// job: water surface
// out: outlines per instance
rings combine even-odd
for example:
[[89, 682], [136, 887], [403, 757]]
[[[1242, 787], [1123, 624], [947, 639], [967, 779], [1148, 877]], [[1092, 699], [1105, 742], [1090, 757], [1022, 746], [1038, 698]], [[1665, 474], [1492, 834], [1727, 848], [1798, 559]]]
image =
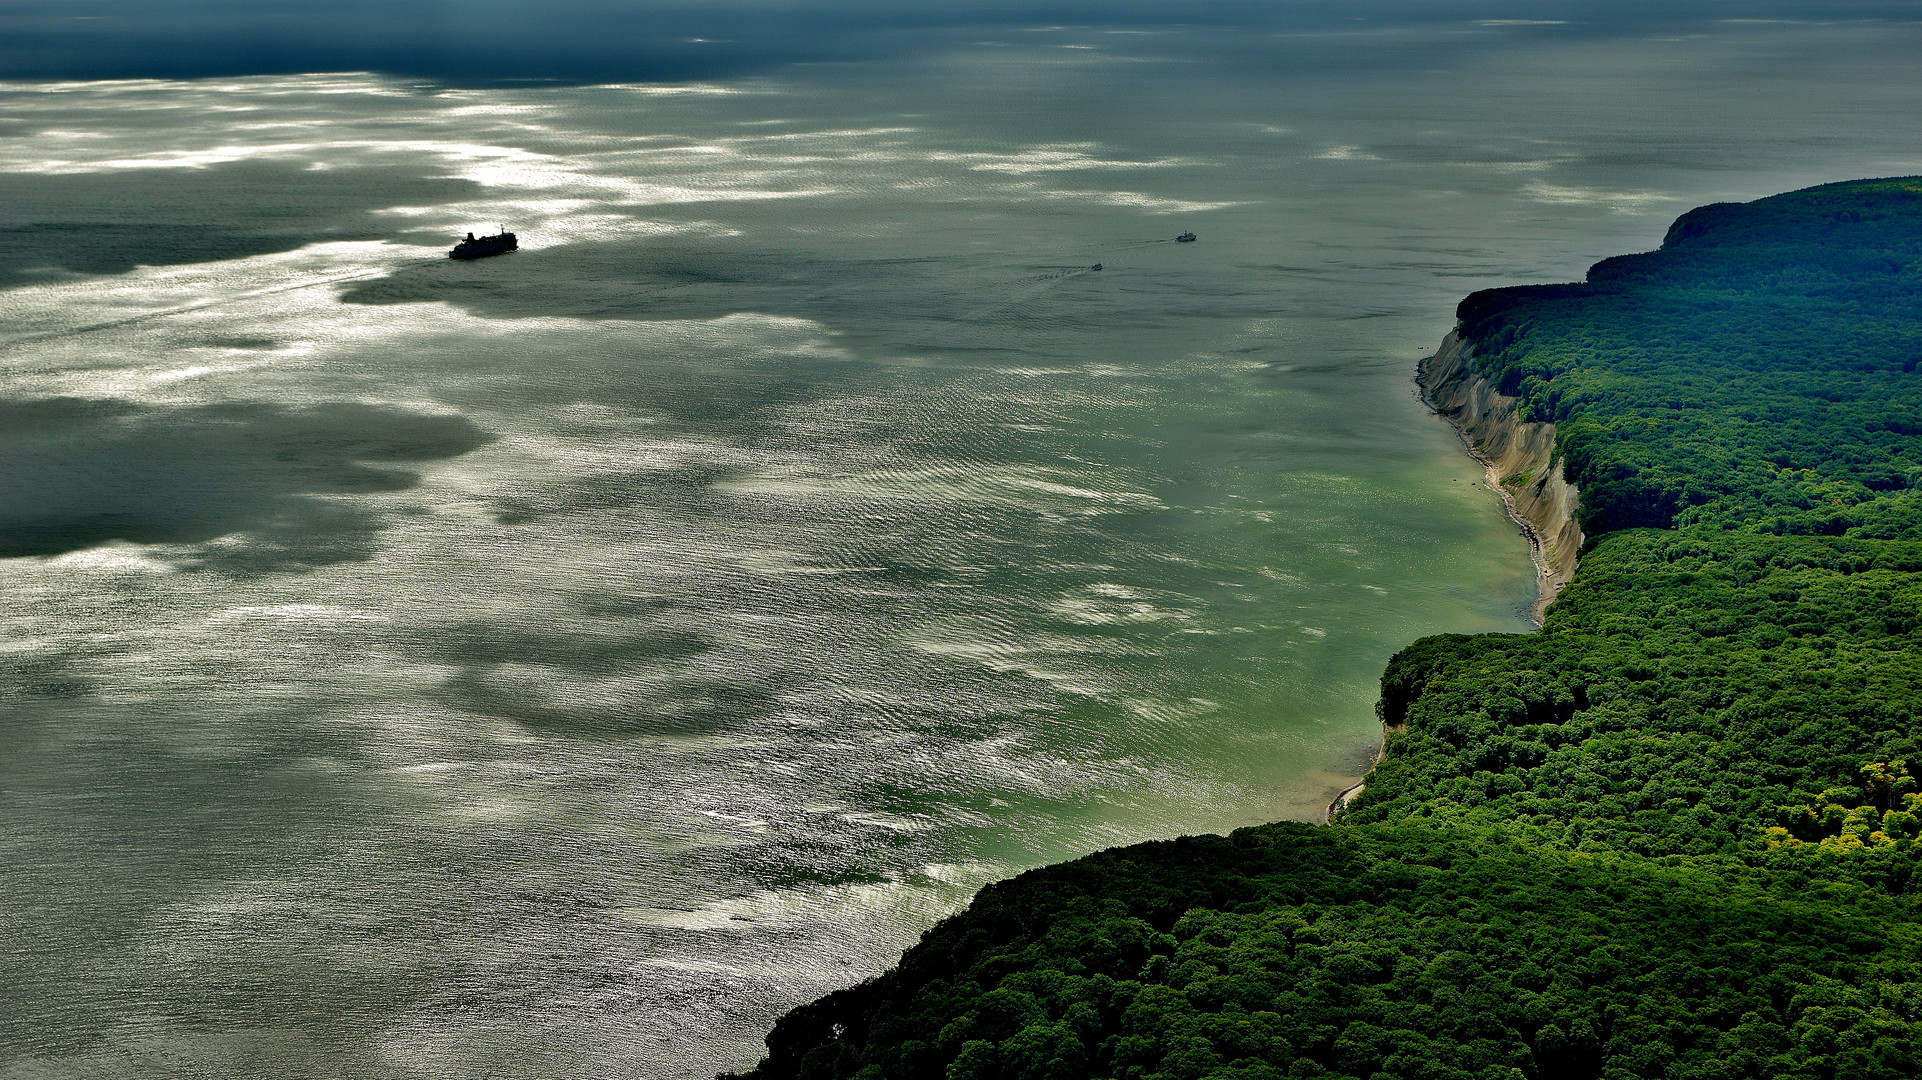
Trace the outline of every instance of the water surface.
[[[1471, 288], [1568, 277], [1599, 256], [1650, 246], [1687, 206], [1861, 175], [1917, 171], [1909, 30], [1741, 26], [1686, 40], [1557, 38], [1550, 28], [1468, 26], [1367, 38], [1016, 28], [913, 58], [690, 84], [464, 89], [364, 74], [8, 85], [0, 95], [1, 285], [5, 755], [0, 757], [0, 1077], [693, 1077], [750, 1064], [774, 1015], [874, 972], [987, 880], [1117, 843], [1317, 814], [1373, 753], [1375, 677], [1394, 649], [1427, 632], [1517, 630], [1534, 581], [1522, 542], [1446, 429], [1414, 401], [1411, 370]], [[439, 257], [452, 236], [505, 223], [523, 235], [522, 252], [470, 264]]]

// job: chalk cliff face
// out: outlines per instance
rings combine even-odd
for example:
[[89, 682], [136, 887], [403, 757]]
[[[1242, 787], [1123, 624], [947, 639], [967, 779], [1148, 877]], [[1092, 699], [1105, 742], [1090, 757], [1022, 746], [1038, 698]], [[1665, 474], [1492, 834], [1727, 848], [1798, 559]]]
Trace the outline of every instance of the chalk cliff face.
[[1552, 423], [1523, 422], [1517, 418], [1517, 398], [1499, 394], [1495, 385], [1475, 369], [1472, 345], [1451, 331], [1436, 354], [1423, 362], [1417, 375], [1425, 401], [1457, 429], [1528, 538], [1538, 573], [1539, 597], [1533, 612], [1536, 622], [1560, 590], [1573, 577], [1584, 536], [1575, 518], [1579, 492], [1564, 479], [1561, 462], [1553, 457], [1555, 429]]

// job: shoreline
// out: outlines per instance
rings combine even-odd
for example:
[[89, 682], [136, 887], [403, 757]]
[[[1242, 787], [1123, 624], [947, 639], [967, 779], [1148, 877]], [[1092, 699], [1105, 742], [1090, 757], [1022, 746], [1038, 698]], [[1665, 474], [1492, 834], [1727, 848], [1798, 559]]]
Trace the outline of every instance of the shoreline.
[[[1437, 399], [1431, 380], [1432, 363], [1446, 355], [1451, 361], [1468, 350], [1457, 331], [1450, 331], [1437, 351], [1418, 360], [1413, 379], [1418, 400], [1452, 428], [1469, 457], [1482, 466], [1485, 486], [1497, 494], [1508, 518], [1516, 525], [1527, 543], [1530, 559], [1536, 573], [1537, 597], [1522, 614], [1538, 630], [1542, 625], [1546, 610], [1572, 575], [1575, 560], [1570, 558], [1564, 567], [1551, 558], [1543, 526], [1532, 519], [1503, 481], [1502, 462], [1484, 451], [1470, 427], [1459, 418], [1468, 400], [1449, 407]], [[1322, 824], [1332, 825], [1340, 811], [1364, 791], [1367, 777], [1384, 757], [1389, 729], [1385, 724], [1373, 760], [1354, 783], [1341, 790], [1327, 805]], [[1551, 480], [1558, 481], [1573, 495], [1576, 490], [1561, 480], [1560, 470], [1552, 458], [1553, 424], [1542, 424], [1551, 455], [1538, 466], [1543, 471], [1554, 465], [1553, 476], [1540, 479], [1534, 486], [1544, 490]], [[1525, 426], [1514, 418], [1512, 400], [1490, 393], [1491, 405], [1482, 411], [1485, 420], [1495, 413], [1503, 413], [1502, 422], [1511, 427]], [[1473, 371], [1466, 363], [1438, 380], [1445, 384], [1460, 371]], [[1574, 524], [1565, 510], [1560, 531], [1565, 532]], [[1487, 380], [1477, 375], [1473, 380], [1487, 390]], [[1581, 533], [1574, 529], [1575, 545], [1579, 549]]]
[[[1468, 346], [1454, 329], [1434, 353], [1418, 360], [1414, 379], [1419, 400], [1454, 430], [1468, 455], [1483, 467], [1484, 484], [1498, 496], [1506, 514], [1524, 536], [1536, 574], [1537, 596], [1523, 616], [1539, 630], [1548, 607], [1573, 577], [1584, 536], [1573, 516], [1580, 492], [1566, 481], [1554, 453], [1554, 424], [1522, 421], [1515, 416], [1515, 399], [1499, 394], [1486, 378], [1474, 372]], [[1522, 498], [1503, 481], [1518, 478]], [[1437, 361], [1447, 368], [1437, 374]]]
[[1426, 380], [1428, 365], [1440, 352], [1418, 359], [1415, 378], [1418, 399], [1454, 431], [1467, 454], [1483, 468], [1484, 485], [1498, 496], [1509, 519], [1516, 525], [1527, 542], [1531, 563], [1536, 571], [1537, 597], [1523, 614], [1537, 628], [1541, 627], [1546, 608], [1559, 590], [1553, 583], [1553, 570], [1547, 559], [1540, 530], [1523, 515], [1513, 496], [1502, 484], [1498, 464], [1480, 451], [1468, 429], [1447, 413], [1432, 399]]
[[1343, 789], [1328, 803], [1321, 824], [1332, 825], [1338, 812], [1355, 798], [1360, 795], [1365, 786], [1367, 777], [1381, 761], [1385, 753], [1387, 736], [1391, 730], [1383, 724], [1381, 737], [1369, 766], [1363, 772], [1356, 782]]

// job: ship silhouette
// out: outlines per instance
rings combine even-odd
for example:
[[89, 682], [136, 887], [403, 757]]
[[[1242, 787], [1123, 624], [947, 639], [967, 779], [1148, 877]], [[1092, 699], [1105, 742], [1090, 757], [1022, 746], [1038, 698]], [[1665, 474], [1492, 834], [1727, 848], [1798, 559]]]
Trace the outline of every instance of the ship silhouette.
[[514, 233], [506, 231], [504, 227], [498, 235], [477, 237], [471, 232], [449, 252], [449, 259], [474, 259], [517, 250], [517, 239]]

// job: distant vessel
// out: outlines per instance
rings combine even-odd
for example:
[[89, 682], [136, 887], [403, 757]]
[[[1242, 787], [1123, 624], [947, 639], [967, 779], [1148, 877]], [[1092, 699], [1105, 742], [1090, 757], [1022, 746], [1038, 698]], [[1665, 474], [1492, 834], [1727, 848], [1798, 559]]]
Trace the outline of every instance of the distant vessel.
[[1191, 232], [1185, 232], [1175, 238], [1175, 242], [1194, 242], [1198, 239], [1195, 233]]
[[1103, 269], [1103, 265], [1100, 263], [1095, 263], [1090, 269], [1094, 271], [1099, 271]]
[[449, 259], [474, 259], [517, 250], [517, 239], [515, 234], [504, 229], [497, 235], [476, 238], [471, 232], [449, 252]]

